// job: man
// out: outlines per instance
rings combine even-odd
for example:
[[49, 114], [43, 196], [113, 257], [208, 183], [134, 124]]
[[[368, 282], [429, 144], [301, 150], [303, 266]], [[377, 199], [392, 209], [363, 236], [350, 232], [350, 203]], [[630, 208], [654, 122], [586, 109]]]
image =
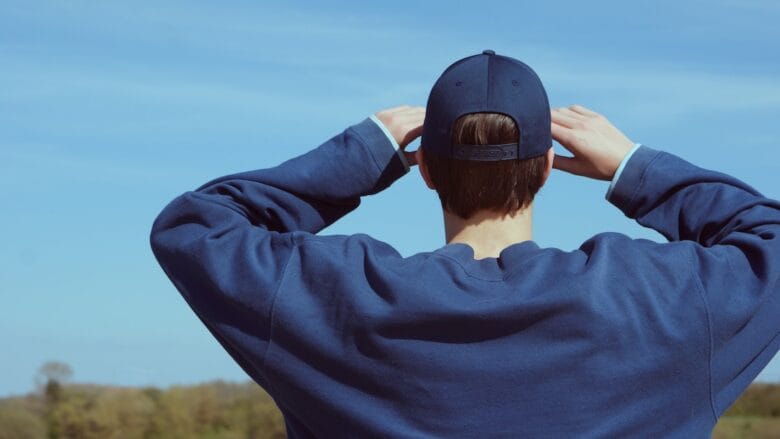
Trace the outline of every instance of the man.
[[[720, 416], [779, 350], [780, 317], [780, 204], [735, 177], [696, 166], [671, 153], [634, 143], [601, 115], [580, 105], [550, 110], [544, 88], [532, 69], [518, 60], [487, 50], [449, 65], [433, 87], [426, 108], [402, 106], [380, 111], [339, 133], [311, 151], [272, 167], [220, 177], [174, 199], [158, 216], [151, 231], [151, 245], [158, 262], [196, 314], [237, 363], [273, 397], [284, 416], [289, 437], [514, 437], [708, 437]], [[612, 232], [598, 233], [572, 252], [540, 247], [532, 238], [531, 201], [553, 168], [611, 182], [606, 198], [628, 217], [663, 234], [671, 242], [659, 243]], [[447, 245], [404, 258], [392, 246], [365, 234], [317, 235], [319, 231], [358, 207], [362, 196], [377, 194], [416, 166], [442, 202]], [[567, 158], [553, 154], [553, 138], [574, 155]], [[404, 148], [421, 135], [421, 146], [413, 153]]]

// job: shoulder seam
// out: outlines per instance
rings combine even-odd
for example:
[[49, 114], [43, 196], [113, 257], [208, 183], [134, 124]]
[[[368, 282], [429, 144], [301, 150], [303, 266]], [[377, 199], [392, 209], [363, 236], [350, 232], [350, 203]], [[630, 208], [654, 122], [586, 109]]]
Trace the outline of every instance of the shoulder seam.
[[[287, 269], [291, 260], [297, 249], [298, 243], [293, 235], [287, 235], [287, 238], [293, 246], [291, 250], [287, 261], [286, 261], [274, 291], [269, 312], [269, 316], [268, 320], [269, 326], [268, 341], [262, 355], [260, 365], [260, 372], [264, 375], [266, 375], [266, 357], [268, 351], [271, 345], [273, 339], [274, 317], [275, 306], [280, 292], [280, 288], [286, 274]], [[266, 376], [266, 382], [273, 390], [274, 394], [278, 395], [271, 380]]]
[[718, 423], [718, 418], [713, 390], [712, 364], [714, 344], [712, 330], [712, 320], [708, 302], [706, 296], [703, 285], [699, 276], [695, 270], [691, 261], [695, 258], [695, 250], [690, 246], [692, 255], [690, 260], [686, 258], [687, 265], [696, 285], [699, 296], [703, 304], [707, 321], [708, 353], [707, 371], [709, 400], [714, 422]]

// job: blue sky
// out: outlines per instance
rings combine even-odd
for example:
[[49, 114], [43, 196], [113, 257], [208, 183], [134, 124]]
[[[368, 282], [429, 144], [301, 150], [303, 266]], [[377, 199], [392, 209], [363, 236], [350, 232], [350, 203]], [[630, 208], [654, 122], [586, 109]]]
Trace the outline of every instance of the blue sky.
[[[552, 107], [580, 103], [604, 114], [632, 139], [743, 179], [772, 198], [780, 198], [777, 139], [780, 134], [780, 4], [774, 1], [530, 2], [279, 2], [94, 2], [74, 1], [0, 1], [0, 230], [4, 231], [0, 247], [0, 395], [30, 391], [36, 369], [46, 360], [66, 361], [75, 369], [74, 380], [131, 385], [190, 383], [216, 378], [247, 379], [188, 308], [154, 260], [147, 241], [153, 219], [170, 199], [215, 177], [244, 170], [273, 166], [308, 150], [378, 110], [403, 104], [424, 106], [432, 84], [444, 68], [455, 60], [488, 48], [523, 60], [536, 70], [546, 86]], [[534, 239], [542, 245], [572, 250], [591, 235], [609, 230], [663, 242], [662, 235], [635, 224], [603, 199], [608, 183], [582, 179], [556, 171], [536, 198]], [[393, 244], [405, 256], [444, 245], [443, 222], [435, 193], [426, 188], [416, 168], [382, 194], [364, 199], [360, 208], [321, 233], [366, 233]], [[758, 379], [780, 381], [780, 359], [776, 358]]]

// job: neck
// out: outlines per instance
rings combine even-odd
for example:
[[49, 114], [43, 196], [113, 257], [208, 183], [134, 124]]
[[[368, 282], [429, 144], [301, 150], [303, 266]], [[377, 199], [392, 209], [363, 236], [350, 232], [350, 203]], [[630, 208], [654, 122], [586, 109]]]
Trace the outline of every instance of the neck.
[[524, 209], [509, 215], [503, 215], [489, 211], [479, 211], [465, 220], [445, 210], [443, 210], [446, 239], [447, 243], [466, 243], [474, 250], [474, 259], [482, 259], [488, 257], [497, 257], [504, 248], [512, 244], [532, 239], [532, 214], [533, 202]]

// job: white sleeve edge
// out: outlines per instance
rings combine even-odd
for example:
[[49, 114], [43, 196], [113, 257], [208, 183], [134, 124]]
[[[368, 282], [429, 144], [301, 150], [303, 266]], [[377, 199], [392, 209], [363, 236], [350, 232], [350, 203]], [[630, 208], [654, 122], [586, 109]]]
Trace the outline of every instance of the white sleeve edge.
[[605, 197], [608, 200], [612, 192], [615, 185], [618, 180], [620, 175], [626, 164], [630, 158], [633, 154], [641, 145], [640, 143], [635, 143], [631, 150], [628, 152], [620, 163], [612, 179]]
[[377, 124], [387, 137], [390, 141], [401, 160], [406, 170], [409, 172], [410, 166], [403, 152], [394, 138], [383, 123], [377, 118], [375, 114], [372, 114], [368, 117], [372, 120]]

